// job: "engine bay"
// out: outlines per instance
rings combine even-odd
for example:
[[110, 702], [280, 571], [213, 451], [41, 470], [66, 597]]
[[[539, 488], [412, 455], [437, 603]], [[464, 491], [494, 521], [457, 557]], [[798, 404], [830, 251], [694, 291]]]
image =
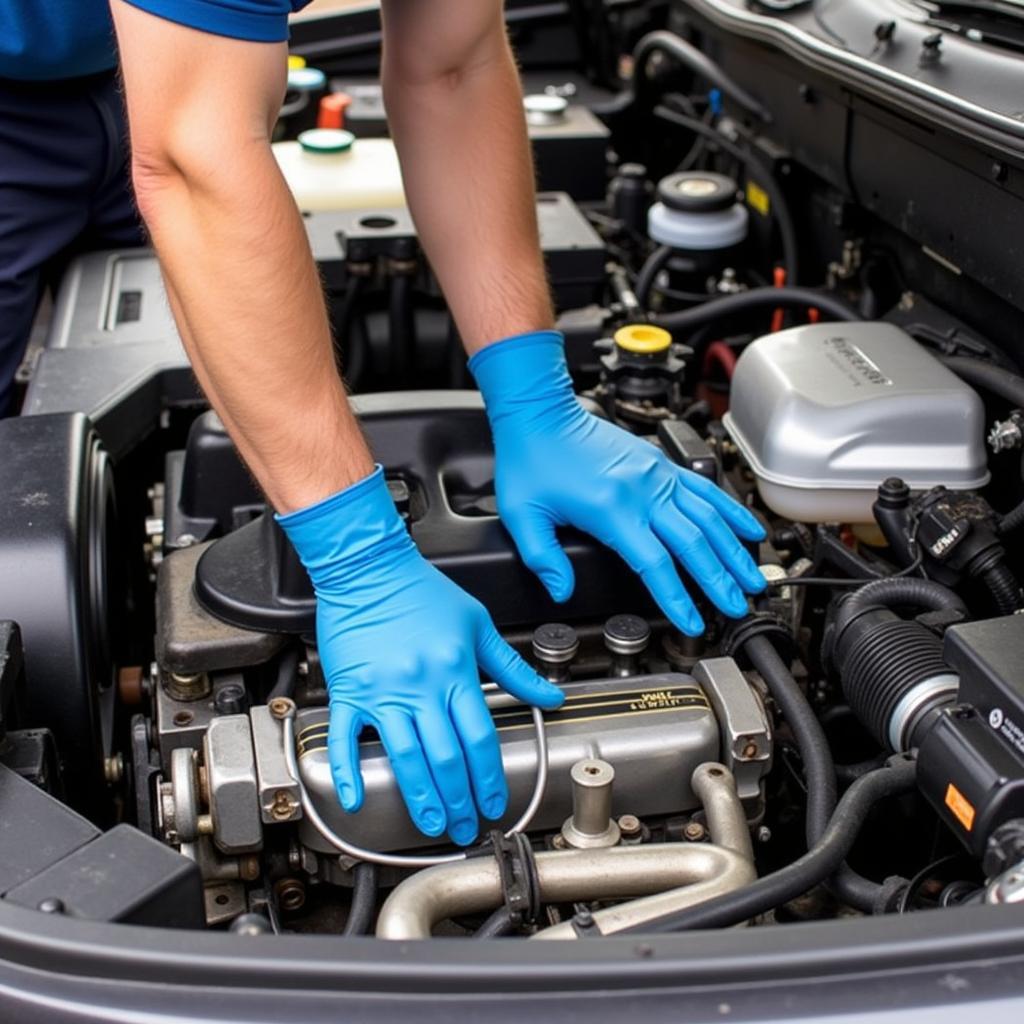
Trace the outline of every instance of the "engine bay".
[[[279, 160], [297, 195], [327, 294], [338, 353], [365, 434], [413, 540], [431, 562], [485, 605], [505, 639], [567, 696], [562, 709], [541, 716], [484, 681], [511, 793], [509, 815], [468, 851], [422, 835], [408, 817], [380, 739], [369, 729], [359, 739], [366, 805], [353, 815], [340, 806], [327, 759], [327, 695], [314, 640], [315, 598], [305, 571], [189, 372], [149, 249], [86, 254], [67, 271], [46, 342], [29, 371], [22, 415], [0, 425], [9, 456], [0, 467], [0, 784], [7, 822], [1, 897], [19, 907], [86, 920], [257, 934], [365, 935], [382, 939], [583, 939], [748, 925], [757, 930], [870, 916], [939, 912], [1024, 901], [1024, 557], [1022, 297], [991, 252], [1001, 209], [1010, 228], [1024, 203], [1024, 162], [949, 126], [948, 139], [920, 142], [926, 131], [810, 72], [795, 58], [724, 25], [728, 5], [699, 1], [616, 25], [617, 56], [633, 70], [623, 88], [595, 95], [551, 69], [526, 66], [526, 111], [538, 169], [540, 235], [575, 388], [587, 407], [728, 490], [764, 523], [768, 539], [750, 550], [770, 584], [742, 620], [727, 620], [691, 585], [708, 630], [696, 639], [671, 627], [626, 565], [594, 539], [568, 530], [560, 537], [577, 576], [574, 597], [557, 605], [523, 564], [496, 513], [491, 435], [448, 313], [404, 205], [356, 205], [337, 195], [301, 203], [306, 103], [282, 111]], [[947, 229], [920, 174], [928, 157], [949, 177], [970, 173], [1000, 192], [975, 239]], [[378, 88], [339, 72], [331, 90], [348, 92], [354, 144], [388, 144]], [[859, 145], [922, 145], [897, 176], [886, 156], [866, 170]], [[856, 138], [826, 137], [823, 107]]]

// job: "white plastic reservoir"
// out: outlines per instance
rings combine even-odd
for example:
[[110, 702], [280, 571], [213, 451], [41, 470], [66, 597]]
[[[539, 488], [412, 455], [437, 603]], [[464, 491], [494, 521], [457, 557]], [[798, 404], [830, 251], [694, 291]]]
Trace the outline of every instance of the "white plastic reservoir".
[[306, 211], [404, 207], [406, 203], [397, 153], [391, 139], [375, 138], [357, 139], [349, 132], [338, 129], [311, 129], [300, 135], [298, 141], [279, 142], [272, 146], [274, 154], [300, 209]]

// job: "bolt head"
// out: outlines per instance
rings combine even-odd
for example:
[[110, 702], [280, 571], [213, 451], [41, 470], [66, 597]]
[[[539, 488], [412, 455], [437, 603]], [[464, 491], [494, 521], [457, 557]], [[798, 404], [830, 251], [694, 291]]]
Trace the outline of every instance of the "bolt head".
[[36, 906], [40, 912], [52, 914], [59, 914], [65, 912], [65, 904], [59, 898], [51, 897], [43, 900]]

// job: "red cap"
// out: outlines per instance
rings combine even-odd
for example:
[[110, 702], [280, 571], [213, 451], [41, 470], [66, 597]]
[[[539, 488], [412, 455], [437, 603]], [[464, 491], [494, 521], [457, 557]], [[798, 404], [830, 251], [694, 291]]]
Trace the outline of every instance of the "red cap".
[[352, 102], [352, 97], [344, 92], [329, 94], [321, 98], [318, 113], [317, 128], [344, 129], [345, 111]]

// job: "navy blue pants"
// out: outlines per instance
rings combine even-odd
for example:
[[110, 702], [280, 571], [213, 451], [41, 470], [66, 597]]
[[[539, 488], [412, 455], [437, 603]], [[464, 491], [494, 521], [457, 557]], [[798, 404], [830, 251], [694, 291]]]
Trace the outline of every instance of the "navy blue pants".
[[12, 411], [13, 379], [25, 352], [34, 316], [44, 289], [55, 284], [70, 258], [81, 251], [141, 244], [141, 231], [130, 193], [124, 113], [113, 72], [84, 79], [50, 83], [17, 83], [0, 79], [0, 417]]

